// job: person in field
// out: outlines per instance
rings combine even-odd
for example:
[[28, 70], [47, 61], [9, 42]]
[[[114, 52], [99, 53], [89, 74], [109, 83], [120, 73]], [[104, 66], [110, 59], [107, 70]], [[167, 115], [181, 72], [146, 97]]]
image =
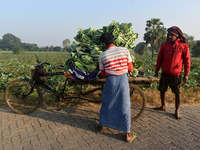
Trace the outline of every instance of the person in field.
[[163, 43], [160, 49], [160, 51], [157, 58], [157, 62], [155, 70], [155, 76], [158, 77], [158, 73], [160, 69], [161, 68], [162, 68], [162, 72], [158, 90], [160, 91], [161, 103], [162, 103], [161, 107], [157, 107], [153, 109], [158, 110], [166, 111], [166, 92], [168, 88], [168, 84], [175, 95], [175, 117], [179, 120], [182, 118], [179, 112], [181, 100], [181, 92], [182, 78], [183, 64], [184, 66], [184, 76], [183, 78], [185, 82], [188, 82], [188, 77], [190, 69], [190, 56], [189, 47], [187, 43], [186, 45], [186, 38], [184, 37], [182, 32], [179, 27], [173, 26], [169, 28], [168, 27], [167, 40], [167, 41]]
[[131, 118], [130, 105], [129, 84], [128, 80], [127, 73], [133, 71], [133, 66], [131, 57], [129, 52], [127, 48], [122, 47], [118, 47], [114, 45], [114, 41], [112, 35], [108, 33], [103, 33], [100, 38], [100, 41], [103, 45], [106, 50], [99, 56], [99, 68], [103, 77], [106, 77], [106, 82], [102, 94], [102, 104], [99, 119], [99, 123], [96, 128], [97, 132], [99, 133], [103, 132], [103, 126], [126, 132], [126, 141], [129, 142], [133, 141], [136, 136], [136, 133], [130, 132]]

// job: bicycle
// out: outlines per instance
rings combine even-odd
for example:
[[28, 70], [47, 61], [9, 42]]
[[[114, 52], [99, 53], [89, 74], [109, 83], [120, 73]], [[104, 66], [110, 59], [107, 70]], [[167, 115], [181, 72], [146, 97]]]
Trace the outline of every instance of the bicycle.
[[[34, 66], [36, 67], [32, 71], [31, 78], [17, 79], [11, 82], [7, 87], [5, 91], [5, 99], [6, 103], [10, 109], [16, 113], [21, 114], [29, 114], [36, 110], [36, 109], [42, 105], [43, 99], [43, 95], [40, 88], [46, 89], [54, 93], [57, 97], [59, 101], [59, 107], [55, 111], [61, 110], [61, 103], [70, 99], [82, 99], [91, 102], [101, 102], [101, 93], [103, 89], [106, 79], [89, 80], [77, 80], [66, 77], [64, 84], [62, 88], [62, 92], [58, 92], [47, 83], [40, 78], [43, 77], [61, 75], [66, 75], [66, 71], [59, 72], [41, 73], [39, 69], [44, 68], [44, 65], [51, 65], [48, 63], [40, 63]], [[143, 113], [145, 109], [146, 105], [146, 98], [143, 92], [136, 84], [142, 84], [150, 82], [145, 79], [139, 82], [134, 78], [130, 78], [129, 81], [130, 93], [131, 107], [131, 111], [132, 121], [134, 121], [140, 117]], [[77, 87], [77, 93], [70, 94], [65, 91], [67, 84], [69, 86], [73, 86]], [[88, 85], [99, 86], [92, 89], [88, 90], [84, 92], [81, 85]], [[80, 87], [76, 86], [79, 85]]]

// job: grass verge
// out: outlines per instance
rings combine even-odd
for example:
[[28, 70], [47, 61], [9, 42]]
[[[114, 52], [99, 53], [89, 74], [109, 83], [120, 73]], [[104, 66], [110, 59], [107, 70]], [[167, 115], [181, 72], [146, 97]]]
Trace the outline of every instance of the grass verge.
[[[187, 90], [182, 90], [181, 99], [181, 104], [185, 104], [192, 105], [200, 104], [200, 87], [194, 87], [196, 88], [191, 88]], [[145, 89], [143, 91], [146, 97], [147, 101], [147, 107], [150, 106], [160, 106], [161, 102], [160, 101], [160, 93], [158, 90], [154, 89]], [[93, 106], [96, 104], [98, 105], [98, 103], [91, 103], [84, 100], [78, 99], [68, 99], [64, 102], [62, 102], [61, 106], [64, 107], [71, 106], [76, 107]], [[49, 94], [47, 95], [43, 95], [43, 108], [54, 107], [58, 107], [59, 103], [56, 96], [53, 94]], [[175, 100], [175, 96], [174, 93], [172, 93], [170, 89], [166, 92], [166, 100], [167, 104], [174, 104]], [[0, 92], [0, 107], [7, 107], [4, 100], [4, 93], [2, 92]], [[100, 103], [99, 104], [100, 106]]]

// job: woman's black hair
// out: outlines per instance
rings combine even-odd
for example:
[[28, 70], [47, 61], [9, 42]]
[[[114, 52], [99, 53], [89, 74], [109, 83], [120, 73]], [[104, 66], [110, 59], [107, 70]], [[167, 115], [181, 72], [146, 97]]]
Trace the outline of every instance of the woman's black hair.
[[109, 33], [103, 33], [100, 38], [100, 42], [103, 43], [105, 43], [107, 45], [113, 44], [114, 40], [113, 42], [113, 38], [111, 34]]

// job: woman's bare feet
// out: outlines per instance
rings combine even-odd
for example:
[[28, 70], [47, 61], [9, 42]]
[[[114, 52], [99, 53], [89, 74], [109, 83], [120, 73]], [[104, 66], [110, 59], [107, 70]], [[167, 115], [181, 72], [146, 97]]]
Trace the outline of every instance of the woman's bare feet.
[[156, 110], [166, 111], [166, 107], [164, 106], [160, 106], [162, 107], [157, 107], [153, 109]]

